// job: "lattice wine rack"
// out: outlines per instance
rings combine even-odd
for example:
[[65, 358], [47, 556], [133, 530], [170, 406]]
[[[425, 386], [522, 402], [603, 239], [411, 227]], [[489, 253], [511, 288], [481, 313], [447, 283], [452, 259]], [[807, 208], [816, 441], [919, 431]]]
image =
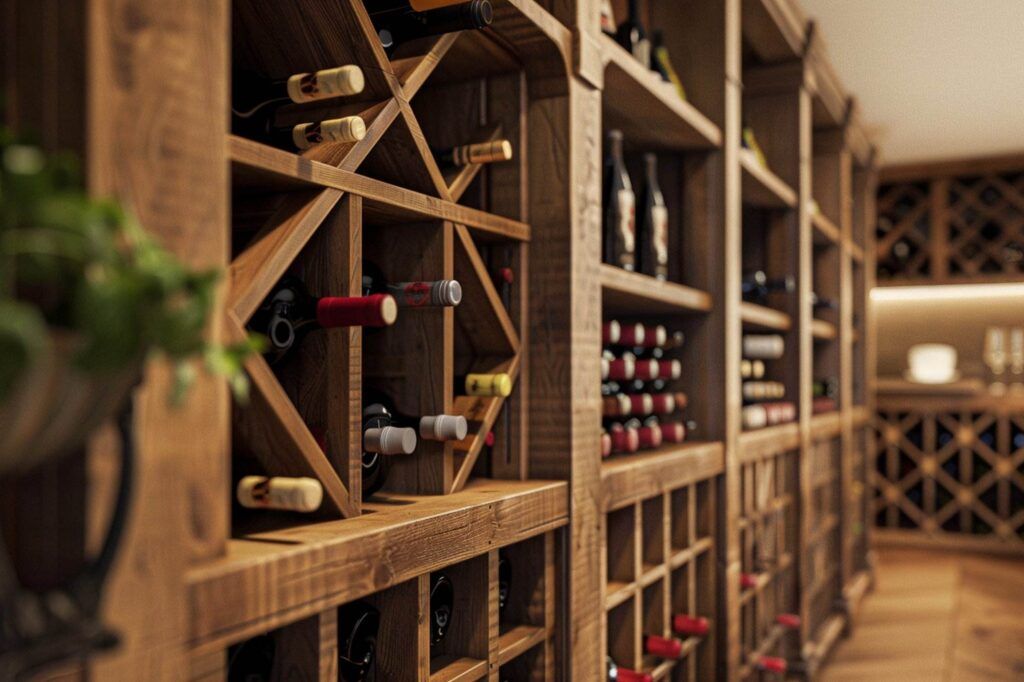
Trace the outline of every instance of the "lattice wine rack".
[[[386, 54], [362, 2], [236, 0], [233, 5], [233, 71], [274, 79], [342, 65], [359, 65], [366, 79], [362, 94], [278, 110], [280, 125], [358, 115], [367, 131], [357, 143], [324, 142], [296, 154], [235, 134], [228, 139], [232, 176], [232, 258], [226, 302], [227, 336], [239, 339], [268, 294], [285, 275], [299, 278], [313, 296], [362, 296], [364, 265], [371, 263], [392, 279], [405, 281], [458, 280], [463, 298], [456, 307], [401, 307], [394, 325], [375, 329], [355, 327], [311, 332], [279, 363], [257, 355], [246, 359], [252, 399], [233, 408], [232, 464], [274, 475], [317, 478], [324, 490], [323, 506], [313, 517], [234, 508], [231, 536], [255, 543], [282, 543], [304, 553], [320, 547], [323, 579], [296, 574], [285, 589], [274, 576], [249, 579], [237, 561], [196, 574], [192, 588], [198, 614], [192, 637], [213, 659], [229, 645], [228, 666], [251, 647], [277, 650], [272, 679], [338, 679], [337, 666], [356, 653], [343, 648], [354, 624], [350, 604], [369, 605], [379, 621], [374, 668], [377, 680], [555, 679], [555, 530], [566, 521], [565, 485], [528, 481], [523, 331], [526, 326], [528, 124], [529, 83], [538, 57], [550, 57], [543, 32], [509, 5], [497, 7], [491, 28], [411, 41]], [[420, 439], [413, 454], [390, 457], [384, 488], [370, 496], [363, 485], [363, 409], [369, 393], [386, 395], [401, 415], [446, 414], [466, 417], [469, 434], [454, 443]], [[434, 150], [497, 139], [511, 141], [514, 159], [503, 164], [440, 166]], [[469, 373], [506, 373], [515, 384], [509, 397], [464, 395], [456, 378]], [[450, 629], [442, 641], [431, 641], [436, 612], [430, 595], [440, 573], [450, 578], [454, 591]], [[245, 586], [265, 582], [258, 598]], [[344, 567], [325, 557], [335, 551]], [[551, 498], [535, 497], [550, 485]], [[457, 528], [465, 537], [445, 538]]]
[[1024, 163], [1019, 162], [1015, 168], [1004, 162], [991, 168], [978, 167], [956, 171], [923, 171], [920, 177], [909, 179], [899, 178], [881, 185], [878, 196], [877, 241], [878, 280], [980, 281], [998, 279], [1015, 279], [1024, 275]]
[[[288, 123], [355, 112], [366, 122], [367, 136], [355, 143], [323, 143], [297, 155], [237, 136], [230, 138], [234, 186], [234, 256], [228, 300], [228, 325], [236, 337], [281, 276], [298, 275], [315, 295], [361, 295], [363, 260], [409, 281], [456, 278], [463, 288], [463, 302], [454, 309], [403, 309], [395, 325], [377, 330], [350, 329], [309, 335], [287, 366], [273, 368], [260, 356], [246, 362], [255, 393], [250, 405], [236, 409], [235, 450], [253, 455], [269, 473], [316, 477], [324, 486], [327, 516], [357, 516], [361, 505], [362, 390], [385, 391], [401, 414], [463, 414], [470, 424], [469, 436], [453, 445], [422, 440], [413, 456], [392, 458], [385, 491], [442, 495], [463, 489], [474, 470], [515, 479], [525, 475], [521, 384], [509, 398], [456, 396], [453, 377], [471, 372], [504, 372], [519, 379], [524, 298], [522, 284], [500, 295], [493, 274], [501, 267], [510, 268], [520, 283], [526, 271], [529, 226], [523, 223], [523, 186], [526, 164], [525, 71], [512, 55], [502, 50], [483, 73], [473, 59], [496, 50], [489, 38], [465, 33], [412, 42], [388, 59], [360, 3], [268, 3], [253, 0], [234, 3], [234, 66], [272, 78], [342, 64], [358, 64], [366, 75], [365, 102], [318, 105], [285, 115]], [[430, 150], [500, 137], [514, 141], [515, 161], [489, 170], [473, 163], [443, 173]], [[479, 458], [490, 431], [496, 436], [491, 458]]]
[[771, 664], [772, 659], [799, 660], [799, 626], [785, 620], [785, 614], [799, 614], [797, 573], [798, 547], [798, 451], [759, 450], [751, 448], [745, 455], [741, 470], [739, 531], [741, 559], [740, 592], [741, 660], [740, 680], [759, 680], [765, 664]]
[[925, 411], [906, 409], [880, 409], [874, 423], [876, 435], [875, 465], [872, 474], [874, 493], [873, 513], [876, 526], [882, 529], [922, 531], [927, 537], [963, 541], [969, 536], [992, 547], [999, 546], [1015, 551], [1024, 550], [1024, 416], [1020, 412], [959, 410]]

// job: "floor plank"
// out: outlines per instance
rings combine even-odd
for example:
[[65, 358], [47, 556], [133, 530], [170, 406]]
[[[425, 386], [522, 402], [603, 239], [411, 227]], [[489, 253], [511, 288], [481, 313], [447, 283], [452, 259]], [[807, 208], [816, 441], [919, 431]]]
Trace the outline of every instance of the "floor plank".
[[886, 548], [879, 551], [875, 590], [867, 596], [851, 637], [841, 642], [818, 678], [824, 682], [851, 682], [897, 680], [904, 682], [956, 682], [1024, 680], [1024, 561], [937, 552]]

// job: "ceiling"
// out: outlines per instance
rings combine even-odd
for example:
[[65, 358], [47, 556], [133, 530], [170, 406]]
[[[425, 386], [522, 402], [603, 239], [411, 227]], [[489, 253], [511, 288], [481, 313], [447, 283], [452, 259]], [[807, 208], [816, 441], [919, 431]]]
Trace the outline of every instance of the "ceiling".
[[858, 98], [862, 117], [873, 139], [879, 144], [885, 164], [1010, 153], [1024, 150], [1024, 0], [799, 0], [809, 16], [817, 20], [835, 68], [848, 91]]

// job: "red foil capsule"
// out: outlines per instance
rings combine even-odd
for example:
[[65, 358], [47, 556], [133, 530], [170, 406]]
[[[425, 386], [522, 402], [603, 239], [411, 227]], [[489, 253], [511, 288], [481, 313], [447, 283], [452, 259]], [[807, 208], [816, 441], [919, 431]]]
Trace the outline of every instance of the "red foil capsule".
[[650, 674], [636, 671], [620, 667], [617, 667], [617, 674], [615, 679], [619, 682], [653, 682], [653, 678]]
[[788, 629], [799, 629], [802, 621], [799, 615], [790, 613], [783, 613], [776, 615], [775, 620], [776, 623], [781, 626]]
[[682, 654], [682, 642], [674, 638], [667, 638], [654, 635], [647, 635], [644, 639], [644, 649], [645, 653], [659, 658], [678, 659]]
[[673, 422], [660, 425], [662, 433], [663, 441], [671, 443], [681, 443], [685, 441], [686, 433], [685, 426], [679, 422]]
[[652, 426], [643, 426], [638, 429], [640, 447], [647, 449], [659, 447], [662, 443], [662, 436], [660, 428]]
[[621, 326], [619, 322], [614, 320], [604, 323], [602, 329], [602, 343], [605, 345], [617, 345], [621, 338]]
[[635, 378], [642, 381], [650, 381], [659, 378], [659, 370], [658, 361], [654, 360], [637, 360], [635, 363]]
[[650, 395], [652, 406], [651, 412], [655, 414], [669, 414], [675, 411], [677, 407], [674, 394], [668, 393]]
[[392, 325], [397, 317], [397, 303], [390, 294], [374, 294], [366, 297], [325, 297], [318, 299], [316, 306], [316, 320], [321, 326], [327, 328], [360, 326], [373, 327], [382, 327]]
[[489, 447], [493, 447], [495, 443], [495, 436], [493, 431], [489, 431], [486, 435], [484, 440], [485, 446]]
[[662, 360], [658, 362], [658, 378], [663, 379], [679, 379], [681, 376], [681, 361], [673, 359], [671, 360]]
[[741, 573], [740, 578], [740, 584], [742, 589], [754, 589], [758, 584], [758, 575], [754, 573]]
[[645, 341], [645, 330], [642, 324], [623, 324], [621, 327], [621, 334], [619, 344], [625, 346], [643, 346]]
[[654, 406], [651, 394], [643, 394], [632, 394], [628, 396], [630, 407], [630, 414], [642, 414], [644, 415], [652, 413]]
[[788, 669], [787, 661], [783, 658], [767, 656], [762, 656], [756, 662], [755, 667], [761, 671], [781, 674], [785, 674]]
[[601, 379], [609, 379], [617, 381], [633, 379], [635, 375], [636, 363], [632, 358], [621, 358], [608, 360], [606, 375]]
[[614, 452], [627, 453], [636, 452], [639, 447], [639, 435], [636, 429], [625, 429], [619, 428], [611, 431], [612, 444]]
[[707, 618], [685, 614], [675, 614], [672, 620], [672, 629], [676, 634], [686, 636], [703, 637], [707, 635], [710, 630], [710, 624]]

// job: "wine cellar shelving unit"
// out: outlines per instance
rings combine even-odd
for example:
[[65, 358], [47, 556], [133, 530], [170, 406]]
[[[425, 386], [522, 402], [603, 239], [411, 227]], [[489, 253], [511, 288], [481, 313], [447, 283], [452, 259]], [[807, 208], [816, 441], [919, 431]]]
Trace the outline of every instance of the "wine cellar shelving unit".
[[1024, 278], [1024, 157], [1013, 155], [993, 158], [898, 166], [885, 169], [878, 194], [877, 243], [878, 281], [880, 285], [892, 285], [1015, 282]]
[[[182, 409], [166, 405], [171, 370], [155, 362], [138, 397], [137, 509], [106, 601], [110, 623], [125, 636], [120, 650], [67, 672], [101, 679], [225, 679], [232, 647], [266, 633], [286, 655], [273, 678], [336, 680], [340, 606], [363, 600], [381, 612], [376, 672], [388, 680], [601, 680], [608, 656], [662, 680], [767, 679], [760, 657], [784, 657], [793, 671], [813, 676], [871, 583], [867, 536], [872, 354], [867, 293], [874, 280], [875, 153], [812, 25], [791, 0], [702, 0], [693, 3], [641, 2], [645, 25], [661, 31], [689, 97], [686, 101], [599, 29], [595, 0], [495, 0], [491, 27], [412, 43], [386, 56], [360, 0], [240, 1], [183, 4], [128, 0], [112, 5], [15, 1], [3, 35], [20, 48], [3, 53], [6, 88], [26, 95], [6, 102], [5, 121], [42, 130], [52, 147], [82, 152], [90, 191], [122, 197], [159, 241], [192, 264], [226, 270], [211, 339], [235, 341], [270, 288], [286, 273], [300, 275], [314, 293], [360, 293], [363, 258], [395, 277], [460, 280], [465, 298], [455, 310], [405, 311], [389, 330], [314, 332], [286, 367], [249, 357], [249, 404], [232, 404], [224, 381], [202, 376]], [[684, 443], [601, 459], [601, 322], [661, 324], [685, 335], [676, 390], [688, 394], [685, 416], [698, 426]], [[366, 138], [293, 154], [229, 132], [230, 74], [241, 67], [272, 77], [354, 63], [368, 75], [363, 95], [306, 109], [363, 116]], [[642, 153], [654, 152], [669, 214], [669, 269], [666, 281], [601, 263], [601, 161], [606, 131], [623, 131], [627, 168], [638, 178]], [[360, 474], [362, 392], [386, 390], [406, 413], [446, 411], [467, 416], [471, 435], [456, 444], [429, 444], [392, 468], [382, 493], [363, 495]], [[741, 426], [741, 340], [744, 332], [781, 333], [787, 353], [770, 368], [798, 409], [794, 422], [745, 432]], [[317, 477], [326, 502], [315, 518], [255, 513], [230, 507], [232, 466], [242, 462], [273, 474]], [[37, 482], [70, 509], [87, 510], [78, 532], [101, 525], [109, 442], [98, 438], [86, 466]], [[437, 166], [431, 149], [500, 137], [513, 141], [513, 162], [449, 171]], [[431, 575], [450, 573], [460, 615], [442, 648], [431, 651], [427, 622]], [[670, 635], [673, 614], [708, 617], [709, 634], [685, 639], [679, 660], [656, 660], [643, 651], [643, 635]], [[740, 278], [749, 266], [795, 277], [796, 291], [761, 306], [741, 301]], [[453, 378], [468, 371], [506, 371], [516, 379], [509, 399], [457, 396]], [[826, 374], [837, 381], [836, 410], [812, 414], [812, 382]], [[35, 88], [48, 44], [61, 49], [49, 88]], [[511, 559], [510, 603], [498, 609], [498, 562]], [[741, 143], [743, 123], [753, 128], [767, 158], [764, 166]], [[500, 293], [492, 272], [507, 265], [515, 274], [515, 285]], [[838, 302], [835, 308], [812, 314], [811, 291]], [[73, 536], [61, 546], [64, 559], [88, 552]], [[90, 123], [67, 121], [77, 105]]]

